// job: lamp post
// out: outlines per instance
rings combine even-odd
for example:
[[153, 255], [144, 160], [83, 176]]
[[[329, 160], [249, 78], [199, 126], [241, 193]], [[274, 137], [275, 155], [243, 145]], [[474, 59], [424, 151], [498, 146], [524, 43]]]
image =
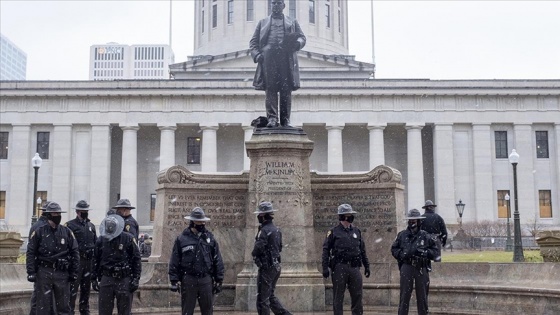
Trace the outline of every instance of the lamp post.
[[37, 214], [35, 206], [35, 203], [37, 199], [37, 187], [38, 171], [41, 166], [42, 162], [42, 160], [38, 153], [35, 153], [35, 156], [32, 158], [31, 163], [32, 161], [32, 166], [35, 170], [34, 175], [34, 185], [33, 196], [32, 207], [33, 211], [32, 212], [31, 225], [32, 225], [37, 222]]
[[510, 206], [510, 197], [508, 193], [504, 197], [507, 203], [506, 205], [507, 207], [507, 230], [506, 247], [504, 251], [509, 252], [513, 251], [513, 242], [511, 238], [510, 218], [511, 217]]
[[462, 228], [462, 217], [464, 212], [465, 204], [463, 203], [462, 202], [461, 198], [457, 204], [456, 203], [456, 208], [459, 215], [459, 230], [456, 236], [456, 238], [460, 240], [464, 240], [465, 236], [466, 236], [464, 231]]
[[513, 252], [514, 250], [513, 261], [516, 262], [524, 262], [524, 257], [521, 238], [521, 233], [519, 211], [518, 203], [517, 180], [517, 172], [516, 168], [519, 161], [519, 155], [514, 148], [509, 156], [509, 161], [513, 167], [514, 189], [514, 207], [515, 205], [514, 214], [514, 245]]

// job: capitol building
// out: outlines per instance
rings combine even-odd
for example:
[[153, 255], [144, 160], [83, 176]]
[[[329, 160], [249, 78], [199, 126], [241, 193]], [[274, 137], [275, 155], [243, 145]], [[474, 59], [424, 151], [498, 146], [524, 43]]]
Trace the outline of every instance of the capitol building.
[[[543, 228], [560, 229], [560, 80], [465, 80], [375, 79], [375, 65], [357, 60], [348, 53], [348, 0], [314, 0], [306, 1], [286, 0], [285, 14], [296, 18], [307, 38], [307, 45], [298, 53], [302, 88], [293, 93], [292, 125], [302, 128], [315, 144], [310, 160], [311, 169], [320, 173], [366, 172], [383, 163], [402, 172], [406, 208], [420, 208], [428, 198], [438, 205], [437, 211], [449, 225], [457, 224], [456, 202], [466, 203], [463, 222], [505, 222], [508, 214], [506, 196], [517, 197], [522, 225], [537, 225]], [[252, 82], [256, 66], [248, 53], [249, 41], [259, 20], [269, 14], [268, 1], [245, 0], [221, 1], [195, 1], [194, 53], [187, 61], [169, 65], [169, 79], [76, 81], [2, 81], [0, 87], [0, 217], [9, 226], [27, 236], [36, 202], [33, 198], [35, 171], [30, 162], [37, 151], [43, 162], [38, 171], [37, 191], [40, 198], [57, 201], [65, 211], [63, 222], [74, 217], [73, 207], [79, 199], [87, 199], [93, 209], [90, 216], [96, 225], [119, 198], [128, 198], [136, 208], [133, 212], [143, 230], [150, 231], [154, 225], [157, 172], [174, 165], [181, 165], [194, 172], [215, 173], [240, 173], [248, 170], [250, 162], [244, 146], [253, 133], [252, 120], [265, 114], [264, 93], [253, 89]], [[507, 158], [514, 148], [520, 156], [517, 168], [518, 196], [514, 196], [513, 166]], [[106, 52], [116, 51], [108, 43]]]

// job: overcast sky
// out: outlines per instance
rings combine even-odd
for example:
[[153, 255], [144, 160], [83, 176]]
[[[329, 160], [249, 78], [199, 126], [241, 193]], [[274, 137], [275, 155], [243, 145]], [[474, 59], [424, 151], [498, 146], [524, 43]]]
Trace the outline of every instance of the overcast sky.
[[[375, 59], [377, 67], [377, 78], [481, 79], [560, 79], [560, 1], [374, 1], [375, 43]], [[114, 42], [125, 44], [167, 44], [169, 40], [169, 0], [147, 1], [50, 1], [0, 0], [0, 31], [28, 55], [27, 80], [88, 80], [89, 46]], [[349, 28], [350, 54], [355, 55], [358, 61], [372, 62], [371, 0], [349, 0]], [[193, 51], [193, 0], [173, 0], [173, 48], [176, 62], [185, 61]]]

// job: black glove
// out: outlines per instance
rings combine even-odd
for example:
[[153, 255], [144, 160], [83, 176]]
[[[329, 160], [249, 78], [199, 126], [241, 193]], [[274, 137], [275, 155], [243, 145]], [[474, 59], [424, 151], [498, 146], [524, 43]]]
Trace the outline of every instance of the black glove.
[[424, 249], [420, 248], [417, 248], [416, 251], [416, 256], [423, 257], [421, 258], [426, 258], [428, 254], [428, 251]]
[[28, 274], [27, 279], [29, 282], [33, 282], [33, 284], [36, 280], [36, 275], [34, 274]]
[[132, 293], [136, 291], [139, 287], [139, 280], [137, 279], [132, 279], [130, 285], [129, 291]]
[[70, 274], [68, 278], [68, 281], [71, 282], [75, 282], [78, 278], [79, 277], [75, 274]]
[[217, 294], [221, 292], [222, 290], [222, 282], [215, 282], [213, 286], [212, 292], [214, 293], [212, 294]]
[[365, 277], [368, 278], [369, 278], [371, 273], [370, 272], [370, 268], [368, 267], [366, 267], [364, 273]]
[[99, 284], [97, 280], [98, 279], [92, 279], [91, 283], [92, 287], [92, 289], [98, 292], [99, 292], [100, 288], [99, 290]]
[[325, 279], [329, 277], [330, 275], [330, 273], [328, 269], [324, 269], [323, 274], [323, 276]]
[[175, 292], [176, 292], [180, 291], [180, 283], [177, 281], [171, 281], [171, 284], [170, 291]]

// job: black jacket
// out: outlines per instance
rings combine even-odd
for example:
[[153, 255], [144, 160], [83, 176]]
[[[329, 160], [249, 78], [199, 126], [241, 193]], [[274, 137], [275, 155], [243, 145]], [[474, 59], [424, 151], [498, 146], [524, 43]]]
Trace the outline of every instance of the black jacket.
[[414, 234], [409, 227], [405, 230], [399, 232], [395, 240], [392, 245], [391, 250], [392, 255], [397, 261], [400, 269], [403, 263], [410, 264], [418, 264], [430, 268], [430, 261], [433, 260], [441, 255], [440, 251], [435, 242], [426, 231], [419, 230]]
[[341, 224], [340, 224], [328, 231], [323, 245], [322, 260], [322, 265], [323, 271], [328, 270], [329, 266], [332, 270], [337, 263], [348, 263], [355, 267], [359, 267], [363, 265], [366, 269], [369, 269], [369, 261], [365, 249], [365, 245], [361, 236], [361, 232], [358, 228], [351, 226], [347, 229]]
[[181, 235], [176, 238], [171, 255], [168, 272], [170, 281], [181, 281], [183, 274], [202, 275], [210, 274], [215, 282], [223, 282], [224, 276], [224, 266], [218, 243], [212, 233], [208, 231], [198, 234], [193, 233], [190, 228], [186, 228]]
[[83, 220], [76, 218], [65, 223], [65, 224], [73, 233], [78, 243], [79, 252], [81, 256], [88, 259], [92, 259], [95, 245], [97, 238], [95, 225], [91, 223], [89, 219]]
[[123, 231], [121, 234], [110, 241], [103, 237], [99, 237], [96, 243], [94, 263], [94, 269], [92, 277], [99, 279], [103, 274], [103, 270], [111, 271], [115, 268], [125, 268], [129, 269], [130, 275], [133, 279], [140, 279], [141, 273], [141, 258], [136, 239], [132, 234]]
[[37, 228], [46, 224], [48, 224], [48, 220], [46, 216], [45, 215], [41, 215], [38, 219], [36, 223], [31, 226], [29, 233], [29, 238], [30, 238], [32, 233], [37, 230]]
[[126, 217], [123, 217], [124, 221], [124, 231], [129, 233], [133, 235], [136, 241], [137, 242], [138, 242], [139, 234], [139, 227], [138, 223], [132, 215], [130, 215]]
[[281, 258], [280, 254], [283, 246], [282, 241], [282, 234], [279, 228], [274, 225], [272, 221], [267, 221], [259, 226], [259, 230], [255, 238], [255, 244], [252, 252], [252, 256], [258, 267], [269, 267], [281, 262]]
[[432, 211], [426, 211], [424, 214], [425, 218], [421, 222], [420, 228], [430, 234], [435, 234], [441, 242], [444, 247], [447, 240], [448, 235], [445, 223], [441, 216]]
[[26, 269], [28, 274], [36, 274], [40, 262], [43, 261], [50, 264], [57, 263], [58, 260], [66, 260], [68, 265], [68, 271], [69, 275], [76, 276], [79, 263], [79, 255], [78, 246], [74, 236], [69, 228], [63, 225], [59, 225], [54, 229], [47, 223], [37, 227], [35, 231], [31, 232], [29, 239], [26, 256]]

